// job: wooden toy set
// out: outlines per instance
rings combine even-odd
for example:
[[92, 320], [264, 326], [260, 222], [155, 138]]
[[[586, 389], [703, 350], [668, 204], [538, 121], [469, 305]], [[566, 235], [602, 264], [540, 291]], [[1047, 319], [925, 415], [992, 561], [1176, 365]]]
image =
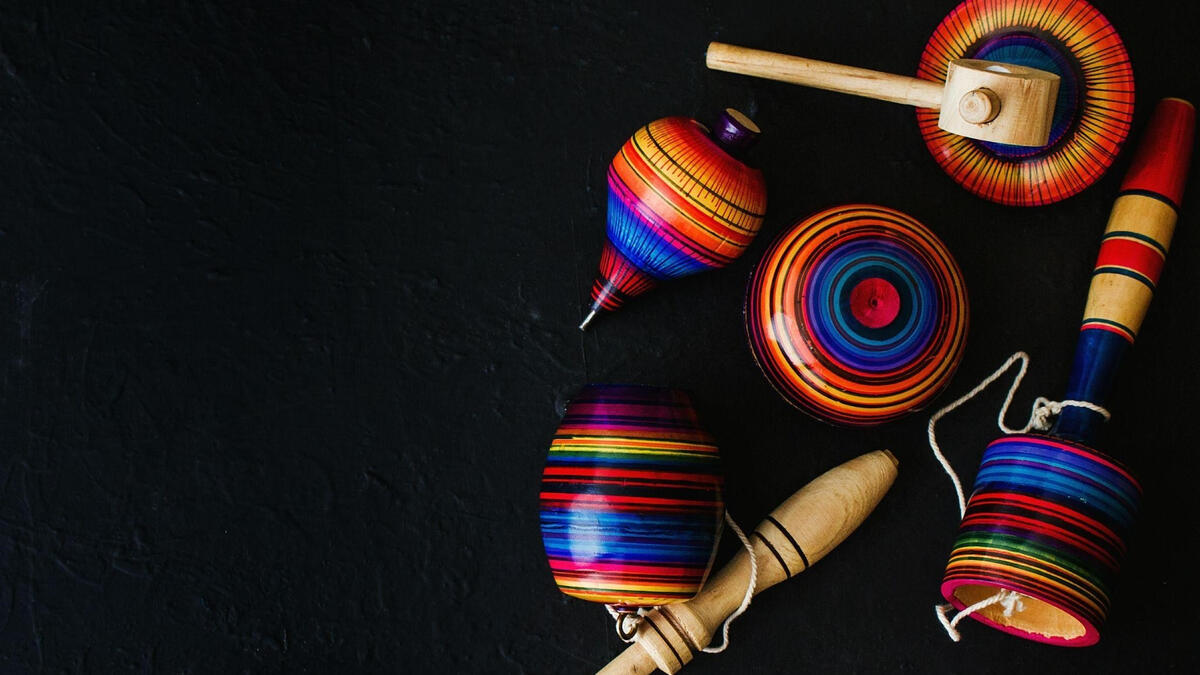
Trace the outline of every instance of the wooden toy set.
[[[807, 569], [851, 533], [878, 504], [897, 476], [897, 458], [887, 451], [869, 453], [831, 470], [794, 494], [746, 537], [725, 511], [718, 444], [701, 426], [686, 394], [657, 386], [591, 384], [571, 400], [549, 451], [541, 491], [541, 529], [552, 576], [564, 594], [607, 605], [629, 647], [601, 673], [677, 672], [748, 607], [755, 593]], [[1069, 647], [1096, 643], [1142, 492], [1137, 481], [1119, 461], [1092, 448], [1115, 367], [1140, 328], [1170, 244], [1194, 143], [1194, 108], [1181, 99], [1164, 99], [1155, 110], [1112, 211], [1096, 264], [1067, 393], [1055, 426], [1046, 433], [1008, 434], [986, 447], [945, 572], [941, 593], [962, 616], [1027, 639]], [[965, 0], [935, 28], [913, 78], [712, 42], [707, 53], [708, 68], [916, 106], [919, 131], [937, 163], [960, 185], [979, 197], [1006, 205], [1032, 207], [1066, 199], [1093, 184], [1114, 162], [1132, 126], [1134, 88], [1129, 57], [1112, 24], [1083, 0]], [[924, 408], [948, 385], [965, 351], [969, 309], [962, 271], [943, 242], [921, 221], [886, 206], [851, 204], [824, 208], [786, 228], [766, 249], [749, 280], [743, 311], [750, 352], [771, 386], [789, 403], [819, 420], [844, 427], [883, 424]], [[711, 129], [683, 116], [660, 119], [640, 128], [616, 154], [608, 170], [607, 238], [582, 328], [662, 281], [728, 265], [748, 249], [768, 212], [764, 177], [743, 159], [761, 132], [748, 116], [728, 108]], [[746, 549], [710, 578], [719, 537], [728, 526]]]

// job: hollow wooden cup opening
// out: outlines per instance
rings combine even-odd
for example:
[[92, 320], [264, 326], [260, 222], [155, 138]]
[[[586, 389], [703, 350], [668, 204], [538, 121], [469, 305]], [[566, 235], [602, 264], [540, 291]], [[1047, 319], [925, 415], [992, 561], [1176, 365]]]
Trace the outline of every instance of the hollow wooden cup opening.
[[[1006, 616], [1006, 608], [999, 604], [990, 605], [973, 613], [971, 618], [982, 618], [1002, 629], [1031, 634], [1056, 641], [1071, 641], [1084, 637], [1088, 633], [1087, 629], [1076, 617], [1044, 601], [1022, 594], [1020, 601], [1023, 608]], [[993, 596], [1002, 589], [995, 586], [980, 584], [965, 584], [953, 590], [953, 597], [965, 606], [969, 606]]]

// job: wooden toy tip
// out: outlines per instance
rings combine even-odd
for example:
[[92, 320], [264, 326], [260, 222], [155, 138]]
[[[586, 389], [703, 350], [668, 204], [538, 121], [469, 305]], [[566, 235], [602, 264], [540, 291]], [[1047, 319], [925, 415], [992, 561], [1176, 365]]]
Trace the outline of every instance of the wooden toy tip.
[[592, 309], [586, 317], [581, 323], [578, 327], [580, 331], [584, 331], [589, 324], [597, 314], [597, 310]]

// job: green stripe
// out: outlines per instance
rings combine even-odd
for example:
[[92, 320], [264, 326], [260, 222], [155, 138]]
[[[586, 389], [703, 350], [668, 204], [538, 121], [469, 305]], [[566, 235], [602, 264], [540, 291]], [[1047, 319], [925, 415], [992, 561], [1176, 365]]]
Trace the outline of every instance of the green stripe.
[[1126, 268], [1105, 266], [1096, 268], [1093, 273], [1093, 277], [1103, 274], [1113, 274], [1125, 276], [1133, 279], [1142, 283], [1148, 287], [1153, 291], [1155, 287], [1153, 281], [1144, 275], [1132, 270]]
[[1118, 237], [1135, 239], [1144, 242], [1162, 253], [1165, 258], [1167, 251], [1161, 243], [1147, 235], [1141, 233], [1129, 231], [1114, 231], [1105, 234], [1102, 238], [1102, 241]]
[[1112, 326], [1118, 328], [1132, 336], [1134, 333], [1130, 328], [1118, 322], [1101, 318], [1085, 318], [1082, 324], [1094, 323], [1098, 323]]

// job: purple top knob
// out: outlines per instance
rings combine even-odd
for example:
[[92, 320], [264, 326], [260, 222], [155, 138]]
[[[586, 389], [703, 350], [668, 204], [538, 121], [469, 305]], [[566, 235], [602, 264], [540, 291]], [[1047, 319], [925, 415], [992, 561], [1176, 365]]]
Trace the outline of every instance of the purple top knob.
[[742, 113], [731, 108], [726, 108], [720, 115], [714, 128], [710, 134], [713, 140], [730, 155], [738, 157], [755, 143], [760, 133], [758, 126], [748, 117]]

